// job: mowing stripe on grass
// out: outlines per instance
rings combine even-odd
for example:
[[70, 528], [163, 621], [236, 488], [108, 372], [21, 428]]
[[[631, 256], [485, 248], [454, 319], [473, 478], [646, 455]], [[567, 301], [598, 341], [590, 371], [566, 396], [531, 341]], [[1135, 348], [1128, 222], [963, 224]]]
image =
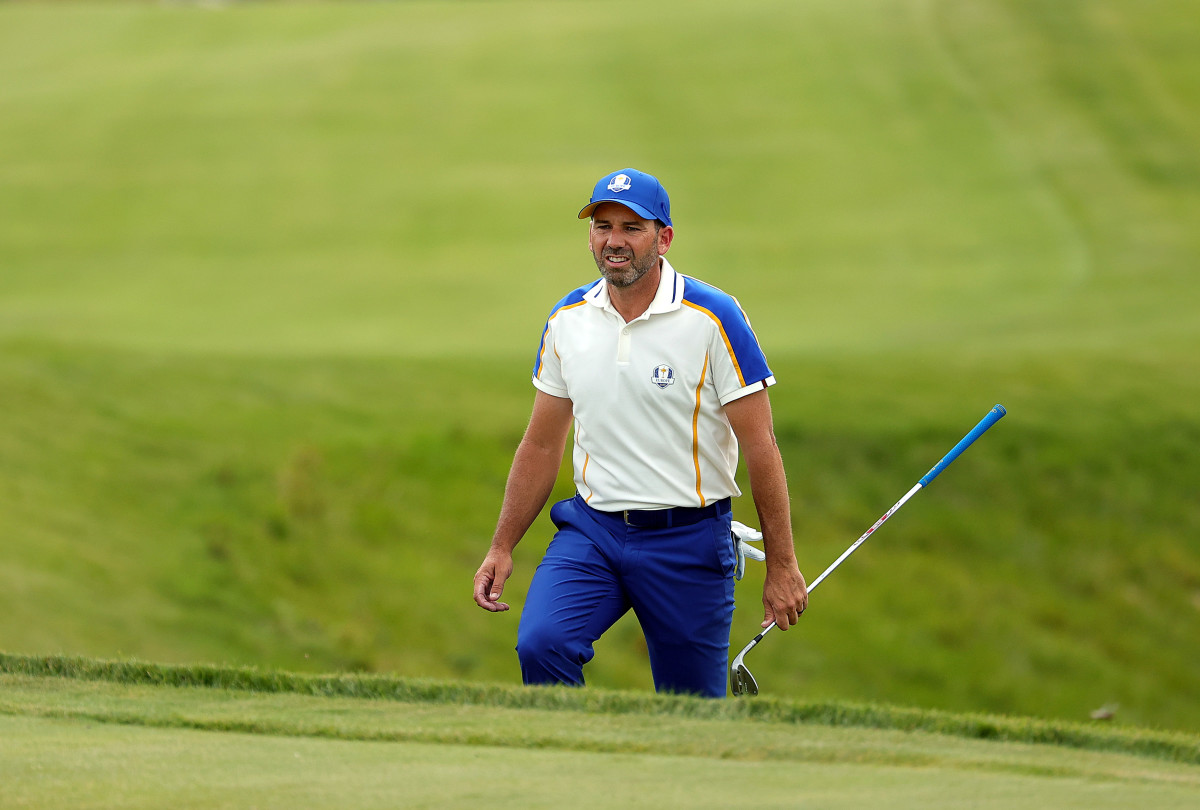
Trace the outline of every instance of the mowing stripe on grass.
[[0, 653], [0, 672], [19, 675], [179, 687], [199, 687], [263, 693], [388, 700], [416, 703], [585, 712], [599, 714], [634, 714], [720, 720], [741, 719], [758, 722], [803, 724], [925, 732], [966, 738], [1063, 746], [1072, 748], [1130, 754], [1190, 764], [1200, 764], [1200, 735], [1123, 727], [1096, 727], [1069, 722], [836, 702], [805, 702], [763, 697], [747, 700], [714, 701], [693, 697], [591, 689], [535, 688], [356, 674], [316, 675], [211, 665], [167, 665], [133, 660], [120, 661], [64, 656], [29, 656]]
[[[575, 716], [561, 711], [253, 692], [197, 687], [178, 687], [0, 674], [0, 727], [33, 729], [35, 721], [76, 728], [88, 739], [99, 725], [149, 731], [190, 731], [228, 735], [396, 745], [428, 745], [587, 754], [697, 758], [723, 762], [849, 765], [868, 768], [970, 771], [1011, 776], [1177, 786], [1193, 791], [1200, 788], [1200, 767], [1122, 754], [1018, 743], [1000, 743], [919, 732], [751, 722], [740, 719], [700, 719], [639, 714], [595, 714]], [[9, 750], [22, 747], [19, 739], [9, 739]]]

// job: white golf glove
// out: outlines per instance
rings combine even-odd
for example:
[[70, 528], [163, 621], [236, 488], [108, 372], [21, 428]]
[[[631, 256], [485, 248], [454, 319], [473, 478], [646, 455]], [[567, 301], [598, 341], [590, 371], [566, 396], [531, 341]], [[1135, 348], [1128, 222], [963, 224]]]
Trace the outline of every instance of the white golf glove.
[[760, 562], [765, 560], [765, 552], [748, 543], [762, 541], [763, 533], [737, 521], [731, 521], [731, 532], [735, 545], [736, 557], [735, 580], [739, 581], [743, 578], [745, 570], [745, 562], [747, 557]]

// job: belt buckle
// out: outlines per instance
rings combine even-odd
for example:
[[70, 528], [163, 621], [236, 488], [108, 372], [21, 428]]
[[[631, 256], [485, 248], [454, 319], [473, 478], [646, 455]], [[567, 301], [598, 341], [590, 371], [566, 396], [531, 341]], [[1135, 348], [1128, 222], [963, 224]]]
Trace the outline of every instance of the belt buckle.
[[623, 520], [628, 527], [634, 525], [629, 522], [629, 511], [631, 511], [627, 509], [623, 511]]

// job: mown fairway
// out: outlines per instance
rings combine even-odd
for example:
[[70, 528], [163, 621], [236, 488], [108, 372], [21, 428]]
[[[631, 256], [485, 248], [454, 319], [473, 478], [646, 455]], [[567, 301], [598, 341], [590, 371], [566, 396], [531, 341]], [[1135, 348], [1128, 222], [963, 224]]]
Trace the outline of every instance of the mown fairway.
[[[772, 392], [778, 437], [790, 472], [801, 566], [813, 578], [997, 401], [1011, 414], [824, 584], [799, 631], [772, 635], [751, 661], [766, 694], [1085, 720], [1093, 708], [1117, 703], [1116, 722], [1191, 730], [1200, 726], [1200, 502], [1200, 318], [1200, 46], [1187, 0], [766, 2], [561, 3], [184, 4], [0, 4], [0, 650], [516, 682], [515, 615], [485, 616], [469, 600], [469, 582], [491, 532], [508, 463], [533, 399], [527, 377], [543, 316], [564, 291], [594, 276], [575, 214], [599, 174], [629, 164], [657, 172], [673, 194], [676, 267], [734, 291], [751, 315], [781, 384]], [[598, 687], [649, 689], [648, 667], [635, 624], [623, 621], [600, 645], [588, 679]], [[521, 548], [507, 597], [519, 606], [550, 526], [543, 520]], [[758, 570], [741, 583], [733, 643], [740, 648], [759, 626]], [[755, 522], [746, 497], [736, 515]]]
[[0, 803], [20, 807], [489, 807], [760, 807], [931, 808], [1036, 806], [1061, 808], [1192, 807], [1200, 798], [1200, 737], [1110, 731], [1074, 725], [1023, 724], [998, 718], [921, 715], [843, 706], [798, 722], [806, 707], [776, 702], [771, 713], [744, 714], [749, 702], [717, 702], [603, 691], [531, 690], [388, 679], [304, 678], [280, 673], [107, 665], [101, 662], [4, 658], [0, 664], [0, 759], [4, 764]]

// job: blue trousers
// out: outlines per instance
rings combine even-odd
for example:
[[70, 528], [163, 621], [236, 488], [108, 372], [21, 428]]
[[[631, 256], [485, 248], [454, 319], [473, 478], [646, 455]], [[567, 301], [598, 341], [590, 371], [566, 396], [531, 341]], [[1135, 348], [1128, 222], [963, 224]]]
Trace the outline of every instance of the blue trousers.
[[730, 534], [730, 515], [707, 518], [695, 524], [669, 528], [639, 528], [626, 525], [622, 513], [604, 513], [591, 508], [578, 496], [554, 504], [550, 514], [556, 533], [534, 575], [519, 625], [517, 649], [525, 684], [584, 684], [583, 667], [594, 655], [593, 643], [631, 608], [636, 614], [646, 639], [656, 690], [724, 698], [726, 694], [729, 640], [734, 604], [735, 553]]

